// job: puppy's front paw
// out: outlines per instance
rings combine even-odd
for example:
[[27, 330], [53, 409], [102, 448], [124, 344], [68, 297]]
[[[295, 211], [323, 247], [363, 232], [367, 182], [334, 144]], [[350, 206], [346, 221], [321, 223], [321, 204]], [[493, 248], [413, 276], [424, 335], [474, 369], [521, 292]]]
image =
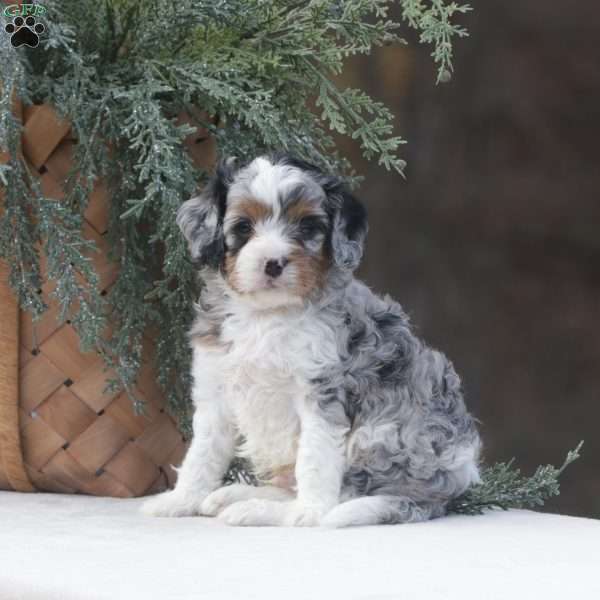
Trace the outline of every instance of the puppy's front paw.
[[259, 499], [250, 499], [232, 504], [226, 508], [219, 514], [218, 518], [229, 525], [236, 526], [270, 526], [281, 525], [283, 520], [285, 503], [276, 501]]
[[166, 517], [180, 517], [200, 515], [202, 502], [207, 494], [182, 492], [176, 489], [156, 495], [150, 498], [144, 502], [141, 508], [142, 513], [149, 516]]
[[284, 525], [288, 526], [305, 527], [312, 527], [320, 525], [320, 523], [327, 511], [326, 507], [319, 505], [310, 505], [297, 501], [289, 503], [284, 520]]
[[235, 484], [219, 488], [207, 496], [202, 503], [201, 508], [202, 514], [208, 516], [217, 516], [223, 509], [232, 504], [242, 500], [241, 495], [236, 484]]

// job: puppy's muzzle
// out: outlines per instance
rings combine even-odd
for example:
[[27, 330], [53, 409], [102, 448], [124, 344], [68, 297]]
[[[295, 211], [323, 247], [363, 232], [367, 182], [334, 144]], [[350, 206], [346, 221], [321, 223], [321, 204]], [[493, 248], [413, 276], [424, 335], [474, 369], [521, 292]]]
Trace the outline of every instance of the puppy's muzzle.
[[279, 277], [288, 263], [288, 259], [284, 258], [279, 260], [275, 259], [271, 259], [266, 262], [265, 267], [265, 274], [272, 278], [276, 278]]

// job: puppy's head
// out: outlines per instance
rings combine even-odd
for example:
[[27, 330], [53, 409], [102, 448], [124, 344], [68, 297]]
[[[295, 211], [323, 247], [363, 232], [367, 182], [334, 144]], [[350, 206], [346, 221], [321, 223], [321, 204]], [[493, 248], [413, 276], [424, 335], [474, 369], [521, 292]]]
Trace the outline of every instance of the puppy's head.
[[260, 157], [245, 166], [239, 166], [231, 159], [220, 164], [201, 195], [184, 203], [178, 213], [177, 222], [188, 241], [192, 257], [203, 267], [221, 271], [229, 287], [240, 296], [269, 307], [300, 303], [325, 284], [331, 269], [351, 271], [357, 267], [361, 259], [367, 229], [366, 212], [361, 203], [351, 195], [341, 179], [326, 175], [315, 166], [289, 157]]

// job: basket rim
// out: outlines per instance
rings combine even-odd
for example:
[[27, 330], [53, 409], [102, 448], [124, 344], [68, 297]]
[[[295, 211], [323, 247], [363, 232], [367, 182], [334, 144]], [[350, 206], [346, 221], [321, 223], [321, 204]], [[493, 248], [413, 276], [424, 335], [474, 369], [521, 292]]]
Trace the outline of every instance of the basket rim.
[[[9, 284], [9, 265], [0, 259], [0, 426], [0, 468], [15, 491], [31, 492], [36, 490], [28, 475], [24, 462], [21, 440], [19, 412], [19, 349], [20, 331], [18, 302]], [[23, 121], [23, 104], [15, 95], [13, 99], [13, 112], [19, 120]], [[7, 153], [0, 153], [0, 162], [6, 162], [9, 158]], [[0, 215], [3, 210], [3, 199], [0, 193]]]
[[0, 411], [0, 465], [9, 483], [15, 491], [31, 492], [35, 490], [30, 480], [25, 467], [23, 457], [19, 421], [19, 380], [18, 373], [19, 351], [19, 309], [17, 301], [8, 284], [8, 266], [4, 261], [0, 261], [0, 349]]

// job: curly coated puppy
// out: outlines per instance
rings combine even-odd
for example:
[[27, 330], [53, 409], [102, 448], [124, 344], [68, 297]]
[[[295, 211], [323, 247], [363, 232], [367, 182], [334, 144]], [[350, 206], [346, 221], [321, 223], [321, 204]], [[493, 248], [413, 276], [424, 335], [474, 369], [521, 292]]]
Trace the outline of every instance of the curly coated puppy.
[[[325, 174], [315, 166], [287, 156], [259, 157], [244, 166], [230, 160], [221, 164], [201, 195], [182, 204], [177, 219], [204, 284], [190, 336], [193, 349], [194, 438], [179, 472], [175, 489], [147, 500], [142, 510], [156, 516], [214, 515], [231, 525], [345, 526], [415, 522], [444, 515], [448, 502], [477, 481], [480, 440], [473, 417], [465, 409], [459, 377], [448, 359], [416, 338], [400, 305], [387, 296], [381, 298], [352, 276], [362, 257], [367, 228], [366, 210], [339, 179]], [[239, 484], [223, 486], [223, 476], [235, 455], [249, 458], [262, 484], [257, 487]]]

